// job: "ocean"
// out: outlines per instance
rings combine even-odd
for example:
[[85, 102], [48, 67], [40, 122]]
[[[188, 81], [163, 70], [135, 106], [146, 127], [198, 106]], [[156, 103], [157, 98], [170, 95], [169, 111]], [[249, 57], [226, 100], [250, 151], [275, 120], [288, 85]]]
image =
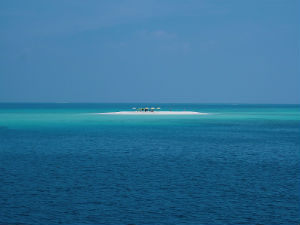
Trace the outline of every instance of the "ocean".
[[[300, 105], [202, 104], [110, 104], [36, 103], [32, 104], [10, 103], [0, 103], [0, 224], [34, 225], [39, 224], [207, 224], [299, 224], [300, 218], [299, 194], [300, 184]], [[206, 115], [101, 115], [96, 113], [129, 110], [133, 107], [157, 106], [164, 110], [185, 110], [209, 113]]]

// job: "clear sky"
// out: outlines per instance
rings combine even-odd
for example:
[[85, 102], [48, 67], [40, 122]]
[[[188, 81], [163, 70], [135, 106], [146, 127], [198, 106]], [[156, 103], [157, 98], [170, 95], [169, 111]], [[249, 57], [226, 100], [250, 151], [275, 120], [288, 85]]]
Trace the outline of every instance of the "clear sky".
[[43, 1], [39, 0], [2, 0], [0, 4], [0, 102], [188, 102], [211, 103], [299, 103], [299, 0], [176, 0], [116, 0], [112, 1], [74, 0]]

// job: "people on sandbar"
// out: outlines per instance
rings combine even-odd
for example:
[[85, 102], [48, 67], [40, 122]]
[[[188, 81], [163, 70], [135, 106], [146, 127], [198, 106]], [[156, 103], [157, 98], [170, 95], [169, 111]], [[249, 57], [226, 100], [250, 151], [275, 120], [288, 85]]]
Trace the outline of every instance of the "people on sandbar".
[[151, 107], [151, 108], [146, 107], [144, 108], [131, 108], [134, 109], [138, 112], [150, 112], [148, 111], [153, 112], [154, 112], [155, 109], [160, 110], [160, 108]]

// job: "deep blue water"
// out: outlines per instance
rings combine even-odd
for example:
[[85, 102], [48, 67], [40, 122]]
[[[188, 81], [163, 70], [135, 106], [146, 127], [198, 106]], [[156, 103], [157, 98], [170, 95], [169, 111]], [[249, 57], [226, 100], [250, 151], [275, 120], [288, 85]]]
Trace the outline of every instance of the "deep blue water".
[[0, 224], [189, 224], [300, 224], [300, 210], [299, 202], [300, 164], [300, 112], [299, 105], [230, 105], [158, 104], [163, 110], [191, 110], [211, 113], [207, 115], [173, 116], [133, 116], [99, 115], [94, 112], [106, 112], [131, 108], [133, 104], [0, 104]]

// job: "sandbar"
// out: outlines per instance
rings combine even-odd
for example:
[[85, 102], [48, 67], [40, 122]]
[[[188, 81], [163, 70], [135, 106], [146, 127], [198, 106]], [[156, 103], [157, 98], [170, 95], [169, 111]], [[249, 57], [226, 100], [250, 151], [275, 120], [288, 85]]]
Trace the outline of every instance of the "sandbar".
[[206, 115], [209, 113], [204, 113], [192, 111], [155, 111], [153, 112], [149, 111], [145, 112], [137, 111], [120, 111], [119, 112], [115, 112], [97, 113], [98, 114], [118, 115]]

